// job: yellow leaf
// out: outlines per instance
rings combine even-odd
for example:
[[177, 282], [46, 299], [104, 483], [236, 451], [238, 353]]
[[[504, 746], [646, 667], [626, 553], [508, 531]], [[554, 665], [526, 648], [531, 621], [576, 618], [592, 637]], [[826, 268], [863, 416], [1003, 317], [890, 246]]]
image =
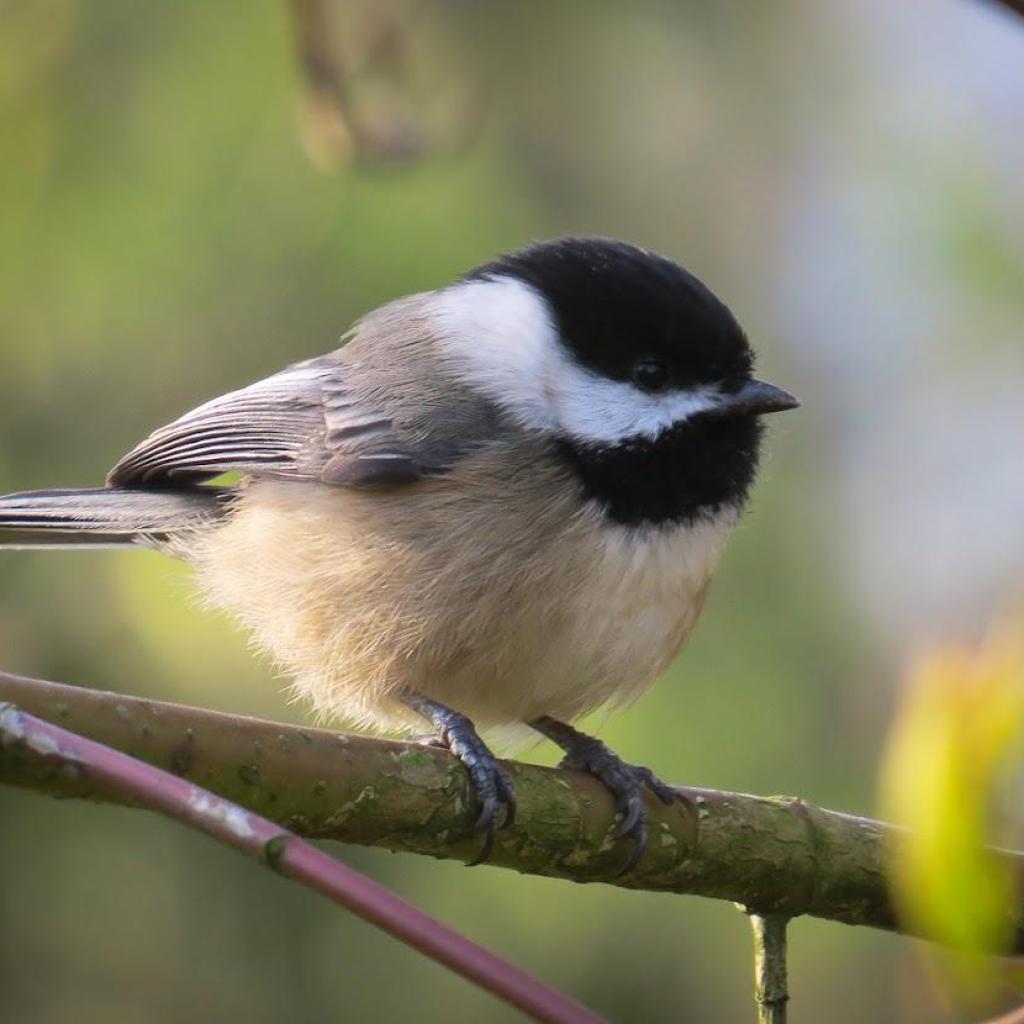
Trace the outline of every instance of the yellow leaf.
[[[984, 846], [997, 840], [995, 804], [998, 791], [1014, 768], [1024, 712], [1024, 647], [1019, 630], [997, 627], [977, 649], [961, 644], [948, 644], [922, 656], [908, 676], [904, 697], [892, 728], [882, 764], [880, 790], [883, 815], [908, 829], [892, 846], [891, 867], [895, 899], [902, 914], [914, 929], [968, 952], [1009, 946], [1014, 924], [1009, 912], [1016, 898], [1014, 878]], [[978, 983], [981, 960], [970, 958], [958, 960], [960, 981]]]

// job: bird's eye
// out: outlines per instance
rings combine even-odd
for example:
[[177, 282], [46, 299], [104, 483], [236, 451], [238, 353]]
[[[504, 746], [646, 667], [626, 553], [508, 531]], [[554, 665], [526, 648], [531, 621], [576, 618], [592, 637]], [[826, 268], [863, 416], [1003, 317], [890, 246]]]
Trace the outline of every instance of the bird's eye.
[[635, 385], [640, 389], [647, 392], [658, 392], [664, 390], [670, 379], [670, 372], [667, 365], [655, 359], [646, 358], [637, 362], [633, 367], [632, 378]]

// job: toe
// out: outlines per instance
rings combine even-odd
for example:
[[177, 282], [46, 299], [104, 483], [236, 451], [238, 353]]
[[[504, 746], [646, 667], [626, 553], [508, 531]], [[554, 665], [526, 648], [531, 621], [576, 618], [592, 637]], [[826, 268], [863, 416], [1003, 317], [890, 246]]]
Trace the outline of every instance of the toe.
[[503, 829], [508, 829], [514, 824], [517, 810], [517, 802], [514, 787], [508, 772], [500, 763], [495, 762], [495, 780], [498, 797], [504, 808], [504, 818], [499, 827]]
[[630, 857], [617, 874], [621, 876], [631, 873], [639, 864], [646, 850], [648, 834], [648, 828], [646, 818], [641, 814], [630, 834], [633, 843]]
[[644, 767], [637, 770], [643, 783], [663, 804], [670, 805], [677, 800], [677, 794], [674, 788], [665, 783], [648, 768]]
[[481, 793], [481, 787], [477, 785], [477, 796], [481, 801], [481, 810], [474, 827], [479, 831], [494, 831], [498, 802], [497, 795], [493, 793]]
[[483, 834], [483, 845], [478, 855], [466, 864], [473, 867], [487, 860], [493, 850], [499, 806], [502, 802], [500, 798], [496, 775], [485, 762], [478, 762], [471, 766], [467, 765], [474, 791], [481, 805], [481, 809], [474, 826], [474, 830]]
[[475, 830], [484, 833], [484, 844], [480, 853], [471, 863], [476, 864], [486, 860], [492, 852], [496, 829], [509, 827], [515, 819], [516, 802], [513, 785], [506, 768], [498, 761], [475, 733], [465, 731], [454, 736], [449, 735], [449, 748], [462, 761], [469, 773], [472, 789], [480, 805], [480, 811], [475, 823]]
[[614, 833], [617, 838], [633, 834], [644, 817], [644, 809], [639, 787], [631, 787], [617, 794], [616, 802], [620, 817]]
[[493, 820], [483, 829], [483, 844], [480, 851], [477, 856], [465, 863], [465, 866], [470, 867], [476, 866], [488, 860], [493, 850], [495, 835]]
[[466, 866], [474, 866], [487, 860], [492, 853], [497, 829], [510, 827], [515, 820], [516, 804], [514, 789], [507, 771], [496, 761], [478, 763], [470, 775], [478, 797], [483, 804], [474, 828], [485, 836], [480, 853]]

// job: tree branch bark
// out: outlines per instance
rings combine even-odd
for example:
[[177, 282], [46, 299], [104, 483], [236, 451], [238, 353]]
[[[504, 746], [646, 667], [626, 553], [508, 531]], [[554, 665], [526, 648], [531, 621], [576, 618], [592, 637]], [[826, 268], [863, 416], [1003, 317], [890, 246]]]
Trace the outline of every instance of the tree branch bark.
[[[655, 891], [692, 894], [732, 901], [759, 915], [809, 915], [838, 922], [901, 931], [885, 880], [886, 845], [899, 841], [899, 830], [875, 821], [821, 809], [789, 797], [763, 797], [679, 787], [680, 802], [670, 808], [648, 800], [651, 829], [647, 852], [633, 873], [618, 875], [631, 850], [608, 839], [615, 814], [609, 795], [596, 780], [584, 774], [512, 762], [508, 765], [518, 792], [518, 813], [514, 828], [499, 833], [489, 863], [527, 873]], [[297, 727], [0, 673], [0, 698], [40, 717], [168, 770], [306, 836], [468, 861], [479, 851], [480, 838], [472, 834], [473, 809], [465, 771], [447, 752], [416, 745]], [[109, 799], [85, 774], [71, 775], [43, 767], [9, 749], [0, 753], [0, 781], [64, 797]], [[1015, 905], [1006, 909], [1016, 926], [1013, 952], [1024, 952], [1024, 911]], [[1024, 854], [1002, 853], [1018, 877], [1024, 879]]]

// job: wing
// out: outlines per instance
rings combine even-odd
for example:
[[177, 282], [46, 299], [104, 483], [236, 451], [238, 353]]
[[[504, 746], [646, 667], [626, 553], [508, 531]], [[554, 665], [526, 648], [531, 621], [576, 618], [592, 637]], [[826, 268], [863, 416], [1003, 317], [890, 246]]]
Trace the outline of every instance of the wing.
[[110, 487], [194, 484], [232, 470], [281, 479], [317, 481], [340, 486], [406, 483], [446, 468], [430, 457], [429, 447], [405, 441], [390, 417], [355, 384], [353, 370], [336, 357], [324, 357], [300, 363], [257, 383], [208, 402], [156, 431], [120, 460], [108, 476]]

